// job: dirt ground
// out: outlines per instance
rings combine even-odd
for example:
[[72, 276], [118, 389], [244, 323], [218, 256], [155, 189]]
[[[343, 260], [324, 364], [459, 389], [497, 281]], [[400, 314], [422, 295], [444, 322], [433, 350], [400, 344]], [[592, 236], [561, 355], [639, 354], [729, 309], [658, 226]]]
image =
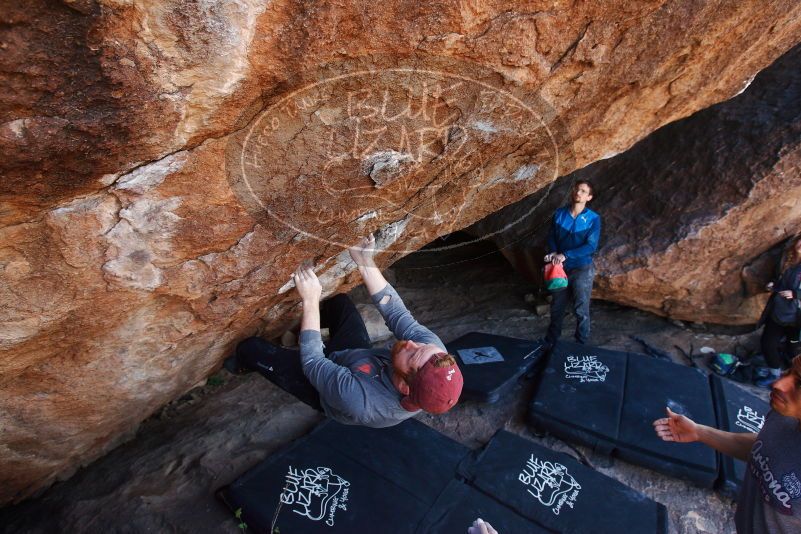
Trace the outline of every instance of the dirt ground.
[[[96, 532], [130, 533], [151, 532], [240, 532], [231, 514], [216, 499], [213, 493], [277, 449], [311, 430], [323, 417], [256, 374], [234, 377], [221, 370], [201, 386], [167, 406], [141, 426], [133, 439], [85, 468], [69, 480], [55, 485], [36, 498], [0, 511], [0, 533]], [[544, 335], [549, 316], [536, 314], [537, 301], [525, 298], [534, 288], [512, 270], [493, 247], [479, 243], [441, 252], [417, 252], [396, 263], [388, 275], [415, 317], [447, 342], [468, 332], [479, 331], [532, 339]], [[525, 425], [525, 409], [534, 391], [531, 381], [523, 381], [495, 404], [462, 403], [443, 416], [420, 416], [419, 420], [472, 448], [483, 446], [501, 427], [573, 456], [668, 507], [671, 533], [733, 533], [733, 503], [715, 493], [625, 462], [602, 457], [583, 447], [575, 447], [551, 437], [534, 435]], [[614, 304], [592, 301], [593, 345], [642, 353], [642, 345], [630, 338], [634, 335], [671, 354], [675, 362], [688, 364], [676, 346], [697, 352], [702, 347], [745, 355], [757, 349], [757, 334], [699, 324], [687, 325]], [[362, 287], [351, 292], [377, 343], [383, 343], [380, 325]], [[575, 325], [572, 315], [566, 321], [565, 334], [568, 338]], [[696, 362], [704, 368], [703, 357]]]

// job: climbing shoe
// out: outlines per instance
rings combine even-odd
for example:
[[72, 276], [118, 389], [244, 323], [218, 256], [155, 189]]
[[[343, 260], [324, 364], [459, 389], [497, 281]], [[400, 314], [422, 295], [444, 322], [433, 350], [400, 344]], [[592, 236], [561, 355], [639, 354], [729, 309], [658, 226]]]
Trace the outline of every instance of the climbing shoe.
[[232, 374], [237, 375], [242, 375], [247, 374], [254, 371], [252, 369], [248, 368], [241, 364], [238, 357], [236, 350], [233, 355], [229, 357], [224, 360], [223, 366], [226, 370]]

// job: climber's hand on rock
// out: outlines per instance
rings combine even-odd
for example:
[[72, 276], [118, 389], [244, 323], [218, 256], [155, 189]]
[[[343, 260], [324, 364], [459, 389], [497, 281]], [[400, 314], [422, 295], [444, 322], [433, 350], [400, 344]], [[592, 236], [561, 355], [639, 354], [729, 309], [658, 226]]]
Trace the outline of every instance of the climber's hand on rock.
[[304, 303], [320, 303], [322, 289], [318, 278], [312, 268], [312, 264], [308, 261], [303, 261], [292, 275], [296, 288]]
[[376, 248], [376, 243], [373, 234], [370, 234], [362, 239], [355, 245], [349, 248], [349, 252], [354, 262], [361, 267], [376, 267], [373, 258]]

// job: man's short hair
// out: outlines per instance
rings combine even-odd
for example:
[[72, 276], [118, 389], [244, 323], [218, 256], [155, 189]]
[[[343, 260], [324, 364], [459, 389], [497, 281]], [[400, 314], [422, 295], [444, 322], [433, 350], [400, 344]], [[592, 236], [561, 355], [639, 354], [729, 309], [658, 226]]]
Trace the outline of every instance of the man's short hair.
[[433, 363], [434, 366], [438, 368], [447, 367], [452, 365], [456, 365], [456, 361], [453, 355], [444, 353], [439, 353], [441, 354], [435, 355], [436, 359]]
[[580, 179], [574, 183], [574, 188], [578, 188], [578, 186], [583, 184], [588, 186], [590, 193], [591, 196], [594, 196], [594, 187], [592, 183], [588, 180], [584, 179]]
[[[458, 365], [453, 355], [443, 352], [434, 355], [432, 358], [432, 365], [437, 368], [447, 367], [453, 365]], [[417, 373], [417, 369], [412, 369], [402, 377], [407, 383], [411, 383]]]

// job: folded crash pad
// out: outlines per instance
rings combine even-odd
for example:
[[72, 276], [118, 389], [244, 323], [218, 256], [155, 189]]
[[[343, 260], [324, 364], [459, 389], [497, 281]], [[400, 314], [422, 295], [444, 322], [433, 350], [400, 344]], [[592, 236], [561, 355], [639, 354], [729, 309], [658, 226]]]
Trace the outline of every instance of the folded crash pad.
[[500, 431], [491, 440], [474, 464], [463, 467], [462, 471], [472, 485], [544, 528], [563, 533], [661, 533], [667, 530], [666, 513], [664, 506], [620, 483], [580, 463], [567, 454], [556, 452], [505, 431]]
[[378, 429], [344, 425], [331, 421], [324, 422], [310, 434], [271, 456], [217, 494], [233, 512], [240, 510], [241, 518], [250, 531], [272, 533], [276, 530], [282, 532], [373, 532], [379, 525], [382, 532], [405, 533], [419, 532], [417, 526], [454, 476], [457, 465], [468, 453], [468, 449], [418, 422], [410, 420], [393, 427]]
[[512, 387], [518, 379], [540, 363], [544, 351], [542, 342], [495, 335], [477, 332], [471, 332], [445, 345], [449, 353], [456, 356], [464, 378], [464, 384], [461, 399], [492, 403]]
[[712, 487], [717, 476], [717, 457], [714, 451], [700, 444], [679, 444], [662, 441], [654, 432], [652, 422], [665, 415], [665, 406], [689, 416], [701, 424], [715, 425], [715, 413], [706, 376], [699, 370], [646, 356], [560, 341], [543, 369], [537, 390], [531, 402], [528, 417], [533, 426], [562, 438], [592, 447], [596, 450], [667, 474], [685, 479], [705, 487]]
[[[749, 432], [758, 433], [765, 421], [765, 417], [770, 409], [770, 405], [756, 395], [735, 384], [731, 381], [713, 374], [710, 378], [718, 422], [718, 428], [731, 432]], [[721, 470], [717, 488], [723, 493], [734, 498], [738, 493], [747, 468], [746, 463], [729, 456], [721, 455]]]

